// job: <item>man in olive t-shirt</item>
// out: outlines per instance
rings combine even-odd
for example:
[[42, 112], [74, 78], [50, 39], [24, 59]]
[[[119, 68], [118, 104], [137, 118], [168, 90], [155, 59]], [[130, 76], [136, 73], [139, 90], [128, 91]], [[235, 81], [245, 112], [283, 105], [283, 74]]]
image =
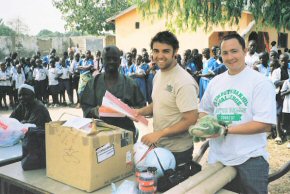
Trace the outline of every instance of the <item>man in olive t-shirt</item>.
[[198, 86], [194, 79], [183, 69], [177, 64], [175, 57], [178, 51], [179, 45], [178, 41], [174, 34], [168, 31], [164, 31], [156, 34], [151, 41], [151, 45], [153, 60], [156, 62], [160, 69], [156, 74], [154, 78], [152, 96], [153, 102], [146, 107], [136, 110], [137, 114], [144, 115], [148, 115], [153, 114], [153, 124], [154, 132], [143, 136], [141, 140], [145, 145], [157, 144], [158, 147], [163, 147], [170, 150], [174, 154], [177, 164], [185, 163], [192, 160], [192, 156], [193, 146], [192, 139], [189, 135], [188, 130], [189, 125], [194, 125], [198, 117], [198, 101]]

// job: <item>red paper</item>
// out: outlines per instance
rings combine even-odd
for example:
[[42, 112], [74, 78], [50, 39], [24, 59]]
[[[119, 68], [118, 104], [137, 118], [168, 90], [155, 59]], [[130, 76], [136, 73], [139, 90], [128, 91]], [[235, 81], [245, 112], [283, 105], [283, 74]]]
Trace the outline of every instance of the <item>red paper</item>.
[[99, 116], [104, 117], [125, 117], [125, 115], [113, 109], [102, 105], [103, 106], [99, 107]]

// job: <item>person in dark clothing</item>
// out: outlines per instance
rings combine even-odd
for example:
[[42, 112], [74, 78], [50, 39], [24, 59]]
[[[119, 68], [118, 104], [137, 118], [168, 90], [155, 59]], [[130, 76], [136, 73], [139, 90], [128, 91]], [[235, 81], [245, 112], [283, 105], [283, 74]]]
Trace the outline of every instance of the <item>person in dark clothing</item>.
[[108, 91], [125, 103], [129, 106], [134, 107], [140, 107], [145, 106], [145, 99], [138, 87], [135, 81], [128, 77], [119, 73], [118, 69], [121, 62], [120, 57], [120, 50], [115, 46], [106, 46], [102, 52], [103, 64], [106, 72], [99, 74], [88, 82], [80, 99], [80, 101], [83, 112], [84, 117], [89, 118], [99, 118], [105, 122], [109, 124], [114, 125], [133, 132], [134, 141], [135, 143], [137, 139], [136, 130], [134, 123], [130, 118], [126, 117], [99, 117], [99, 108], [102, 104], [103, 97], [106, 91]]
[[35, 98], [35, 94], [34, 89], [33, 87], [27, 84], [22, 84], [19, 88], [18, 92], [19, 98], [19, 104], [12, 113], [11, 112], [10, 118], [14, 118], [18, 120], [19, 122], [24, 123], [29, 123], [34, 124], [38, 127], [44, 129], [45, 127], [45, 123], [50, 122], [51, 118], [49, 113], [47, 109], [43, 104], [43, 103]]

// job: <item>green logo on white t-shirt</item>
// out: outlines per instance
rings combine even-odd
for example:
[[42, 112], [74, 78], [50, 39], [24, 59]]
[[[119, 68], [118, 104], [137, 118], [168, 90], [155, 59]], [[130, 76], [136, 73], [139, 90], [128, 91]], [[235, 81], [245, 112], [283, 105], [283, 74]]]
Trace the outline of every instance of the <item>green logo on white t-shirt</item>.
[[229, 89], [227, 90], [222, 92], [218, 95], [216, 96], [214, 100], [214, 104], [215, 106], [219, 106], [222, 103], [228, 100], [232, 100], [233, 101], [239, 106], [243, 104], [246, 106], [247, 106], [248, 102], [247, 98], [239, 91], [234, 89]]
[[[248, 104], [248, 100], [244, 94], [237, 90], [233, 89], [229, 89], [227, 90], [222, 92], [215, 97], [213, 102], [216, 107], [215, 114], [217, 115], [217, 119], [223, 121], [241, 121], [242, 119], [242, 114], [246, 112], [246, 108]], [[231, 108], [229, 107], [220, 106], [224, 103], [227, 103], [229, 100], [234, 102], [237, 106]]]

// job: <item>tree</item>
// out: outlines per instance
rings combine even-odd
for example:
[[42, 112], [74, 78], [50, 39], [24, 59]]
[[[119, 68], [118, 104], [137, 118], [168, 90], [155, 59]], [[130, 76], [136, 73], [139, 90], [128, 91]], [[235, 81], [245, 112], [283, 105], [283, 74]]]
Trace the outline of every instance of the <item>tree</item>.
[[39, 32], [37, 35], [39, 37], [53, 37], [54, 35], [55, 34], [51, 31], [46, 29], [44, 29], [40, 31]]
[[243, 10], [247, 10], [251, 12], [257, 24], [261, 26], [268, 26], [276, 28], [278, 31], [282, 29], [290, 30], [290, 11], [289, 0], [182, 0], [178, 1], [174, 0], [137, 0], [137, 4], [144, 17], [152, 17], [152, 15], [156, 15], [160, 17], [166, 16], [168, 23], [168, 27], [173, 30], [176, 29], [183, 30], [185, 29], [196, 30], [197, 27], [204, 26], [205, 31], [209, 30], [215, 25], [219, 24], [224, 25], [227, 21], [231, 24], [238, 24]]
[[110, 30], [114, 30], [114, 25], [106, 22], [106, 19], [125, 9], [129, 7], [132, 3], [131, 1], [121, 0], [53, 0], [54, 6], [60, 10], [66, 22], [66, 28], [73, 31], [78, 30], [82, 32], [86, 32], [90, 34], [95, 34], [97, 35], [102, 34], [106, 31]]
[[15, 36], [16, 32], [9, 27], [5, 25], [2, 19], [0, 19], [0, 36]]
[[21, 20], [20, 18], [15, 18], [17, 19], [13, 19], [7, 22], [8, 26], [9, 26], [15, 31], [17, 36], [24, 35], [22, 34], [27, 34], [27, 33], [29, 30], [28, 26], [22, 21]]
[[81, 32], [77, 31], [68, 31], [70, 32], [66, 32], [65, 35], [65, 36], [69, 37], [74, 36], [80, 36], [83, 34]]
[[22, 21], [21, 20], [20, 18], [15, 18], [17, 19], [13, 19], [7, 22], [8, 25], [12, 28], [15, 33], [16, 34], [12, 35], [15, 39], [13, 40], [15, 40], [14, 44], [13, 49], [14, 50], [19, 53], [22, 52], [23, 48], [22, 40], [21, 37], [23, 37], [29, 30], [28, 26]]
[[74, 31], [70, 31], [65, 33], [57, 32], [58, 31], [54, 32], [53, 32], [47, 29], [44, 29], [40, 31], [39, 32], [37, 35], [39, 37], [62, 37], [66, 36], [64, 37], [76, 36], [80, 36], [81, 34], [80, 32]]

